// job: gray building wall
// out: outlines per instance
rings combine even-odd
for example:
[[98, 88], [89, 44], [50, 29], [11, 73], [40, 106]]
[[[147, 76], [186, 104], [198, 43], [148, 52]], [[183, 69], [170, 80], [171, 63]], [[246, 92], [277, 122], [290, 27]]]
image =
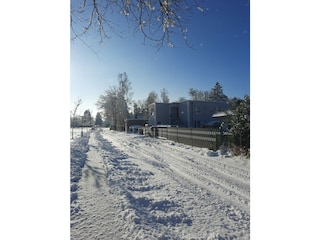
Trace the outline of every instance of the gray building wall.
[[180, 111], [180, 126], [184, 127], [188, 127], [188, 123], [190, 120], [190, 111], [188, 107], [188, 101], [180, 103], [179, 109]]
[[230, 109], [229, 103], [223, 102], [200, 101], [189, 100], [181, 103], [154, 103], [149, 105], [149, 124], [154, 125], [178, 125], [182, 127], [197, 128], [202, 127], [203, 125], [213, 121], [212, 115], [217, 112], [224, 111]]
[[170, 120], [169, 111], [169, 107], [170, 103], [153, 103], [149, 105], [149, 124], [154, 125], [158, 125], [169, 124]]
[[191, 121], [189, 121], [189, 126], [187, 127], [202, 127], [203, 125], [208, 123], [212, 121], [212, 116], [215, 112], [219, 112], [227, 110], [231, 107], [228, 106], [230, 105], [225, 102], [216, 102], [194, 101], [190, 101], [189, 104], [189, 108], [190, 108], [189, 112], [191, 113], [190, 116]]

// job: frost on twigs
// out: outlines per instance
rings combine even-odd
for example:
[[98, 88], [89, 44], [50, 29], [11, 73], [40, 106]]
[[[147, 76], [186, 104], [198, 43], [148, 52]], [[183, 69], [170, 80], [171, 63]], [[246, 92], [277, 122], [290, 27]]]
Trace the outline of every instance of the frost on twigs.
[[[185, 31], [189, 20], [196, 9], [202, 13], [206, 10], [198, 4], [198, 0], [145, 0], [139, 0], [135, 1], [127, 0], [109, 0], [99, 1], [93, 0], [89, 1], [85, 0], [71, 2], [71, 21], [72, 39], [82, 39], [82, 37], [90, 32], [96, 32], [100, 38], [99, 41], [102, 42], [114, 35], [123, 36], [123, 26], [127, 26], [129, 30], [133, 29], [134, 33], [142, 34], [144, 42], [149, 41], [159, 48], [165, 45], [172, 47], [174, 41], [179, 41], [178, 36], [189, 46], [187, 42], [187, 31]], [[115, 15], [117, 13], [129, 23], [121, 26], [114, 23], [119, 22]]]

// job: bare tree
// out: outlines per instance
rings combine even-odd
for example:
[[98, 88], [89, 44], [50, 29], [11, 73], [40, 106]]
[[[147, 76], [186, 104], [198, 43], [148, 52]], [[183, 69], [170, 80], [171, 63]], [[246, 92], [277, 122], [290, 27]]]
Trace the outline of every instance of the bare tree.
[[114, 14], [121, 14], [127, 22], [129, 26], [133, 25], [134, 33], [141, 32], [145, 43], [147, 39], [152, 42], [156, 47], [161, 48], [164, 44], [174, 48], [173, 35], [180, 35], [188, 46], [188, 33], [187, 24], [191, 14], [194, 14], [193, 9], [203, 13], [204, 9], [199, 4], [200, 0], [112, 0], [71, 0], [71, 21], [72, 39], [79, 38], [82, 40], [82, 36], [86, 34], [91, 30], [95, 31], [98, 35], [101, 43], [105, 39], [109, 38], [114, 34], [121, 36], [123, 34], [117, 24], [111, 20]]
[[73, 138], [73, 131], [74, 125], [73, 123], [75, 119], [77, 110], [80, 105], [82, 104], [82, 100], [79, 98], [75, 103], [75, 107], [72, 111], [71, 109], [71, 116], [72, 116], [71, 120], [72, 136], [72, 140]]

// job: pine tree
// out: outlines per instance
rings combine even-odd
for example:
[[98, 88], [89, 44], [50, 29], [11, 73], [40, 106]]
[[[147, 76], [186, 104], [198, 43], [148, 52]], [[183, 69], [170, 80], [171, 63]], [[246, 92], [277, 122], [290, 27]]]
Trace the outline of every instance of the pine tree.
[[103, 122], [100, 112], [97, 112], [95, 119], [95, 124], [96, 126], [100, 126], [101, 127], [103, 123]]
[[227, 101], [228, 99], [228, 97], [223, 93], [223, 89], [219, 82], [216, 82], [215, 86], [211, 89], [210, 96], [210, 100], [215, 101]]

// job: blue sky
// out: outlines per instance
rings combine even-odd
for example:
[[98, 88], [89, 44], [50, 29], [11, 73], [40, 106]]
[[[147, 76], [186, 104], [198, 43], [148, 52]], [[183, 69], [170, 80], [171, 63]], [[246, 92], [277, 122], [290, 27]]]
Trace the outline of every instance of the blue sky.
[[[117, 78], [119, 73], [126, 72], [132, 85], [133, 99], [138, 100], [146, 99], [149, 93], [154, 90], [160, 95], [160, 90], [164, 88], [168, 90], [170, 101], [175, 101], [182, 97], [189, 99], [188, 90], [192, 88], [200, 90], [210, 90], [217, 81], [222, 85], [225, 94], [229, 97], [238, 97], [243, 98], [244, 94], [250, 95], [250, 7], [247, 0], [216, 0], [205, 2], [206, 15], [197, 13], [191, 17], [188, 24], [189, 42], [194, 48], [187, 47], [183, 42], [178, 40], [175, 48], [163, 47], [159, 51], [150, 44], [143, 45], [141, 35], [137, 34], [133, 35], [129, 30], [124, 34], [124, 38], [120, 38], [115, 35], [110, 39], [106, 39], [102, 45], [98, 45], [98, 39], [88, 35], [84, 39], [97, 52], [96, 54], [80, 41], [76, 40], [70, 43], [70, 107], [72, 108], [76, 99], [81, 98], [83, 102], [79, 110], [80, 115], [85, 109], [90, 109], [95, 114], [97, 110], [95, 105], [100, 95], [111, 86], [117, 85]], [[120, 26], [122, 30], [127, 30], [126, 26]], [[116, 14], [115, 19], [121, 17]]]

